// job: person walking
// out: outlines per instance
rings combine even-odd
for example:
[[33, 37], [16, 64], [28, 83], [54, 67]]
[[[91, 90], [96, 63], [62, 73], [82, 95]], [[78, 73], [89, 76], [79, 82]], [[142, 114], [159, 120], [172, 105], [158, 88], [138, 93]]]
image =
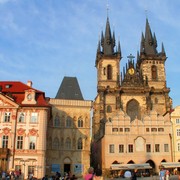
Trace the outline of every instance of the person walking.
[[165, 173], [166, 171], [162, 168], [159, 173], [160, 179], [161, 180], [165, 180]]
[[93, 179], [94, 173], [93, 175], [94, 171], [94, 169], [95, 168], [91, 167], [88, 169], [88, 173], [84, 176], [84, 180], [93, 180]]

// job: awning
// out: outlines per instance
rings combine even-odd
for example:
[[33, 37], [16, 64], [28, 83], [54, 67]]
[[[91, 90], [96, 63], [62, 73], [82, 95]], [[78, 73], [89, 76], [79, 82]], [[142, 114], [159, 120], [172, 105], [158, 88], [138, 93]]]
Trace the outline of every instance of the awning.
[[175, 168], [180, 167], [180, 162], [161, 162], [160, 166], [161, 166], [165, 168]]
[[111, 167], [112, 170], [120, 170], [135, 169], [152, 169], [152, 168], [149, 163], [145, 163], [143, 164], [112, 164]]

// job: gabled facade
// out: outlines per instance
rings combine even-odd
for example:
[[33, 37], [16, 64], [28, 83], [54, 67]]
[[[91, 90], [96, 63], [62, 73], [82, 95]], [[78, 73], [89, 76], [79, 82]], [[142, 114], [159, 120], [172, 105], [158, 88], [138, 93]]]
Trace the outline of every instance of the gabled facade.
[[143, 33], [142, 34], [140, 53], [137, 51], [137, 61], [133, 62], [135, 57], [130, 54], [126, 67], [123, 68], [123, 72], [120, 72], [120, 67], [121, 53], [120, 42], [118, 42], [117, 48], [115, 51], [115, 35], [111, 33], [109, 18], [107, 18], [105, 33], [104, 36], [102, 32], [101, 40], [98, 44], [96, 59], [97, 77], [97, 95], [94, 102], [93, 123], [93, 138], [94, 142], [92, 156], [92, 162], [96, 168], [99, 166], [104, 170], [109, 169], [114, 162], [123, 163], [135, 163], [135, 164], [148, 162], [154, 170], [157, 170], [162, 160], [163, 161], [172, 161], [172, 132], [169, 114], [171, 107], [171, 99], [169, 96], [170, 89], [166, 85], [165, 61], [167, 57], [165, 53], [163, 43], [161, 52], [157, 52], [157, 42], [155, 34], [152, 35], [150, 26], [148, 20], [146, 20], [145, 37]]
[[48, 124], [47, 150], [47, 159], [48, 175], [53, 175], [57, 172], [60, 172], [62, 176], [67, 173], [75, 174], [77, 178], [78, 177], [82, 177], [89, 167], [90, 163], [90, 145], [91, 141], [90, 137], [91, 115], [92, 101], [84, 100], [76, 77], [64, 77], [64, 78], [57, 93], [56, 98], [51, 98], [50, 103], [52, 107], [52, 117]]
[[34, 176], [34, 177], [41, 178], [44, 176], [46, 170], [45, 166], [46, 150], [46, 138], [47, 122], [50, 115], [50, 107], [45, 97], [45, 93], [36, 89], [32, 88], [32, 82], [28, 81], [27, 85], [21, 82], [15, 81], [1, 81], [0, 84], [0, 165], [1, 171], [21, 171], [23, 178], [27, 178], [31, 172]]

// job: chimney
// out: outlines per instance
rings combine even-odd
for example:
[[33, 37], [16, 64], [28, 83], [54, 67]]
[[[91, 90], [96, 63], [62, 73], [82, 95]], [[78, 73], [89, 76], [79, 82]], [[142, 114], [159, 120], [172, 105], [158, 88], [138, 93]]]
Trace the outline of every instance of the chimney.
[[28, 80], [27, 85], [30, 87], [32, 87], [32, 81]]

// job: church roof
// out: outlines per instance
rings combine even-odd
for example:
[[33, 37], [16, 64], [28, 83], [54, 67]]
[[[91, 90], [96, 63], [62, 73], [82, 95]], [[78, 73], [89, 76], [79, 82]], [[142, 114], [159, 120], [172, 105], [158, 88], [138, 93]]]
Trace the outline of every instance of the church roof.
[[78, 81], [76, 77], [64, 77], [62, 82], [60, 86], [56, 96], [55, 99], [60, 99], [77, 100], [84, 100], [83, 96], [82, 95], [81, 90], [79, 86]]

